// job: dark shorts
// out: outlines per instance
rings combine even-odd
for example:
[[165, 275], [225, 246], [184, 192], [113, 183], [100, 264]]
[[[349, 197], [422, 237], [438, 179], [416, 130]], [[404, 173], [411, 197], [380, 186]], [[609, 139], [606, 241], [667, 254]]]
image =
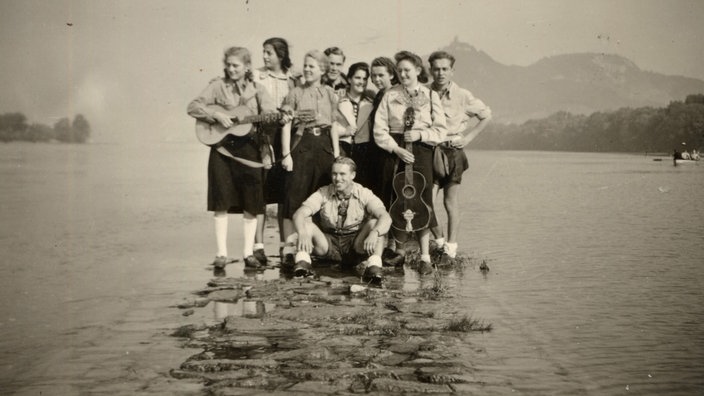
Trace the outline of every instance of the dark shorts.
[[469, 163], [466, 154], [464, 150], [445, 146], [441, 146], [441, 148], [448, 158], [449, 166], [449, 174], [441, 179], [435, 178], [434, 183], [444, 188], [446, 186], [450, 183], [460, 184], [462, 180], [462, 175], [469, 167]]
[[356, 252], [354, 246], [355, 240], [360, 233], [355, 232], [350, 234], [340, 235], [329, 233], [324, 233], [325, 236], [328, 242], [328, 251], [326, 255], [320, 258], [324, 260], [338, 262], [348, 264], [357, 264], [357, 263], [363, 255]]
[[[265, 207], [263, 193], [263, 173], [261, 168], [252, 168], [220, 153], [214, 147], [210, 153], [208, 165], [208, 191], [207, 206], [209, 211], [225, 211], [229, 213], [242, 213], [246, 211], [251, 214], [263, 214]], [[259, 161], [259, 150], [257, 144], [252, 139], [244, 138], [226, 140], [224, 146], [232, 155], [242, 158]]]

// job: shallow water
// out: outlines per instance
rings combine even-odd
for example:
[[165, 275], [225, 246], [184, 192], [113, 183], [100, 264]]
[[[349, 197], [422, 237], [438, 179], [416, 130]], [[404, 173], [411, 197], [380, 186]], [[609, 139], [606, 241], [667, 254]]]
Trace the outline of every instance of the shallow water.
[[[634, 155], [521, 152], [472, 152], [462, 191], [464, 200], [460, 250], [487, 261], [492, 271], [483, 276], [475, 267], [447, 274], [452, 291], [462, 296], [467, 313], [493, 324], [493, 332], [473, 336], [473, 343], [484, 348], [472, 363], [490, 393], [505, 394], [510, 390], [539, 394], [697, 393], [704, 385], [701, 375], [704, 359], [702, 269], [704, 230], [704, 166], [673, 167], [670, 162]], [[111, 392], [190, 392], [199, 388], [185, 381], [169, 379], [168, 372], [193, 352], [181, 350], [167, 334], [179, 324], [194, 322], [169, 307], [204, 285], [213, 274], [206, 270], [214, 249], [210, 216], [205, 211], [205, 175], [207, 151], [200, 145], [166, 144], [145, 147], [97, 145], [88, 146], [8, 144], [0, 146], [0, 172], [4, 187], [0, 195], [0, 245], [4, 254], [0, 274], [3, 303], [0, 313], [0, 388], [22, 393]], [[274, 306], [213, 304], [199, 320], [214, 321], [225, 315], [244, 315]], [[389, 287], [411, 290], [425, 285], [409, 270], [389, 280]], [[231, 223], [230, 253], [241, 251], [234, 236], [240, 226], [236, 220]], [[228, 266], [228, 276], [244, 276], [240, 265]], [[262, 276], [277, 277], [276, 270]]]

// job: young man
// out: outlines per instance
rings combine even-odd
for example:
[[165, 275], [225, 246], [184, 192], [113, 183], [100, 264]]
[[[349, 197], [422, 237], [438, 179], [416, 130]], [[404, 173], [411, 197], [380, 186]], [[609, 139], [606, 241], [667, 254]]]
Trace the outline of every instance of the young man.
[[[450, 258], [455, 258], [457, 250], [457, 240], [459, 224], [458, 194], [463, 172], [469, 167], [468, 162], [464, 149], [486, 126], [491, 118], [491, 109], [480, 100], [476, 98], [467, 90], [460, 87], [452, 81], [455, 59], [451, 54], [443, 51], [438, 51], [431, 54], [429, 58], [433, 80], [431, 88], [440, 97], [446, 117], [446, 121], [448, 132], [446, 141], [441, 144], [441, 148], [448, 157], [450, 165], [449, 174], [444, 178], [434, 180], [438, 187], [443, 189], [444, 195], [444, 206], [447, 212], [448, 220], [448, 230], [445, 241], [441, 227], [435, 227], [431, 230], [436, 237], [436, 242]], [[475, 126], [470, 126], [470, 120], [475, 117], [480, 121]]]
[[348, 88], [349, 84], [346, 78], [345, 78], [343, 69], [346, 58], [342, 50], [337, 47], [329, 47], [324, 52], [328, 58], [329, 64], [328, 72], [320, 79], [322, 83], [331, 87], [338, 93], [342, 93], [341, 97], [344, 96], [344, 91]]
[[[357, 267], [364, 280], [377, 283], [381, 281], [381, 253], [385, 245], [384, 236], [390, 228], [391, 220], [381, 200], [368, 189], [353, 181], [357, 169], [354, 161], [346, 157], [337, 157], [332, 166], [332, 184], [322, 187], [310, 196], [294, 214], [293, 220], [297, 233], [292, 234], [287, 241], [287, 253], [291, 254], [294, 244], [298, 250], [294, 259], [287, 257], [287, 265], [295, 264], [293, 269], [295, 277], [312, 275], [311, 254], [324, 259], [343, 263], [358, 262], [364, 257], [369, 257]], [[314, 224], [311, 217], [319, 213], [319, 224]]]

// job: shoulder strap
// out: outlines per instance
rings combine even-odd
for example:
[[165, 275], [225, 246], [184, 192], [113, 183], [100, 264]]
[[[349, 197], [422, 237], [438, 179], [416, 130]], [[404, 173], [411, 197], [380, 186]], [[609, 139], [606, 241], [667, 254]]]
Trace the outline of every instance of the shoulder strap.
[[434, 123], [433, 108], [433, 99], [432, 94], [433, 96], [433, 92], [432, 88], [429, 88], [430, 107], [430, 111], [431, 119]]

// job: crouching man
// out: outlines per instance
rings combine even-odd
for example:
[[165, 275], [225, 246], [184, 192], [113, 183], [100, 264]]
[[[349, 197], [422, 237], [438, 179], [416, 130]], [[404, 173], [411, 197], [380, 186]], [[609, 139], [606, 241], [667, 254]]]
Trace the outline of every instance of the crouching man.
[[[320, 188], [303, 202], [300, 208], [294, 213], [293, 222], [297, 232], [291, 235], [287, 241], [287, 249], [297, 248], [295, 259], [287, 258], [288, 265], [294, 264], [293, 269], [295, 276], [308, 276], [313, 274], [311, 263], [311, 254], [324, 260], [356, 265], [364, 280], [370, 282], [381, 282], [381, 254], [385, 245], [385, 236], [391, 226], [391, 219], [381, 200], [368, 189], [355, 182], [356, 164], [352, 159], [345, 157], [337, 157], [332, 166], [332, 184]], [[312, 217], [319, 213], [318, 225], [312, 221]]]

